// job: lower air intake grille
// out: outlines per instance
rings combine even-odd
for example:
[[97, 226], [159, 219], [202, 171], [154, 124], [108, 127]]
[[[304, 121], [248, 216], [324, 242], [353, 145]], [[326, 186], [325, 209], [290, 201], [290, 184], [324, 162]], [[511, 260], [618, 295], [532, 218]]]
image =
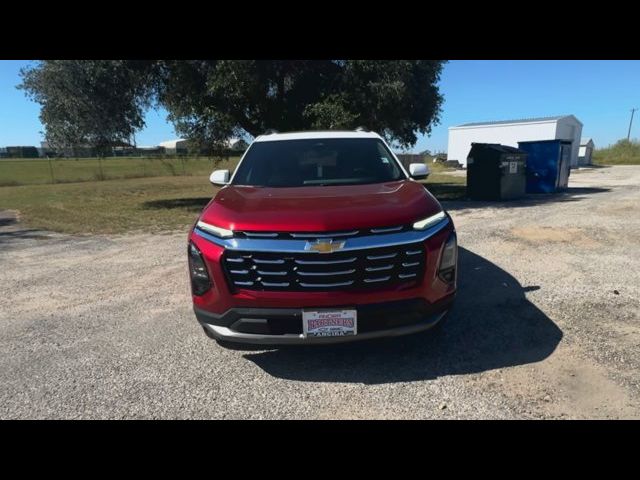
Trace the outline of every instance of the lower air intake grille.
[[318, 291], [375, 288], [385, 287], [394, 284], [421, 281], [425, 267], [425, 251], [422, 242], [391, 247], [359, 250], [324, 254], [318, 253], [289, 253], [226, 251], [223, 258], [223, 265], [232, 288], [238, 289], [285, 291]]

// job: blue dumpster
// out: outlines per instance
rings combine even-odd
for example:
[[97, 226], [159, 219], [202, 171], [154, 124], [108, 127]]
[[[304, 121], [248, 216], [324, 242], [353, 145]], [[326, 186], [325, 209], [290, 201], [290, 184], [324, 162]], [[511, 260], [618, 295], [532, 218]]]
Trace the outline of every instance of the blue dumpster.
[[564, 140], [546, 140], [544, 141], [524, 141], [518, 143], [520, 149], [528, 152], [527, 163], [527, 170], [526, 193], [552, 193], [567, 188], [570, 169], [570, 161], [572, 142]]

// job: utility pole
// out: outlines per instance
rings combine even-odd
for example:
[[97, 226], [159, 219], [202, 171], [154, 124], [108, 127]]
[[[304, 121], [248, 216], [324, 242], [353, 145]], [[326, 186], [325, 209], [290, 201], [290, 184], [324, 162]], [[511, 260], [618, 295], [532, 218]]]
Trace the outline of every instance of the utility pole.
[[633, 118], [635, 111], [639, 109], [638, 108], [634, 108], [632, 109], [631, 110], [631, 116], [628, 133], [627, 140], [628, 141], [629, 141]]

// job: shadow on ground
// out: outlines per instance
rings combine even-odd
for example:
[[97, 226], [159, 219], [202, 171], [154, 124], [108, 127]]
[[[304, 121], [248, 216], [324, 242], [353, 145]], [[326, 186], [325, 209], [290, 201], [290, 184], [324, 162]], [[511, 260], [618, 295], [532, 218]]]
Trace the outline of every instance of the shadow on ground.
[[274, 377], [301, 381], [324, 382], [349, 382], [371, 384], [418, 381], [448, 375], [467, 374], [542, 361], [553, 352], [562, 338], [562, 331], [541, 311], [525, 298], [524, 292], [538, 290], [540, 286], [521, 286], [516, 279], [492, 263], [463, 248], [459, 248], [460, 265], [458, 298], [448, 321], [441, 331], [427, 332], [409, 336], [374, 341], [331, 346], [293, 347], [243, 354], [247, 358]]
[[143, 202], [143, 208], [150, 209], [179, 209], [188, 211], [198, 213], [211, 201], [212, 197], [187, 198], [167, 199]]
[[428, 190], [439, 200], [447, 210], [456, 210], [491, 207], [494, 208], [516, 208], [536, 206], [548, 203], [567, 202], [572, 202], [579, 201], [590, 195], [611, 191], [607, 188], [591, 187], [571, 187], [557, 193], [541, 194], [528, 194], [519, 199], [507, 201], [480, 201], [468, 199], [466, 195], [466, 186], [454, 184], [438, 184], [440, 185], [428, 186]]
[[52, 238], [41, 230], [33, 229], [17, 229], [19, 230], [0, 231], [0, 243], [10, 240], [19, 239], [47, 239]]
[[40, 230], [36, 229], [20, 228], [18, 220], [14, 212], [10, 211], [0, 211], [0, 244], [11, 241], [15, 239], [44, 239], [51, 238], [46, 233]]
[[0, 217], [0, 227], [12, 225], [17, 223], [17, 219], [15, 217], [9, 216], [5, 216], [7, 217]]

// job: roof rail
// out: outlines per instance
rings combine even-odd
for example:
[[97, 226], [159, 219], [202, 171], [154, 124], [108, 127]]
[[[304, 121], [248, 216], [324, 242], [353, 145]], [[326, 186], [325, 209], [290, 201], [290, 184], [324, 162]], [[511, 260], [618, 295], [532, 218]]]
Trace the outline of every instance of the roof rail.
[[362, 132], [369, 132], [369, 129], [363, 126], [358, 126], [355, 130], [355, 131]]
[[280, 133], [277, 130], [273, 129], [267, 129], [264, 134], [264, 135], [268, 135]]

